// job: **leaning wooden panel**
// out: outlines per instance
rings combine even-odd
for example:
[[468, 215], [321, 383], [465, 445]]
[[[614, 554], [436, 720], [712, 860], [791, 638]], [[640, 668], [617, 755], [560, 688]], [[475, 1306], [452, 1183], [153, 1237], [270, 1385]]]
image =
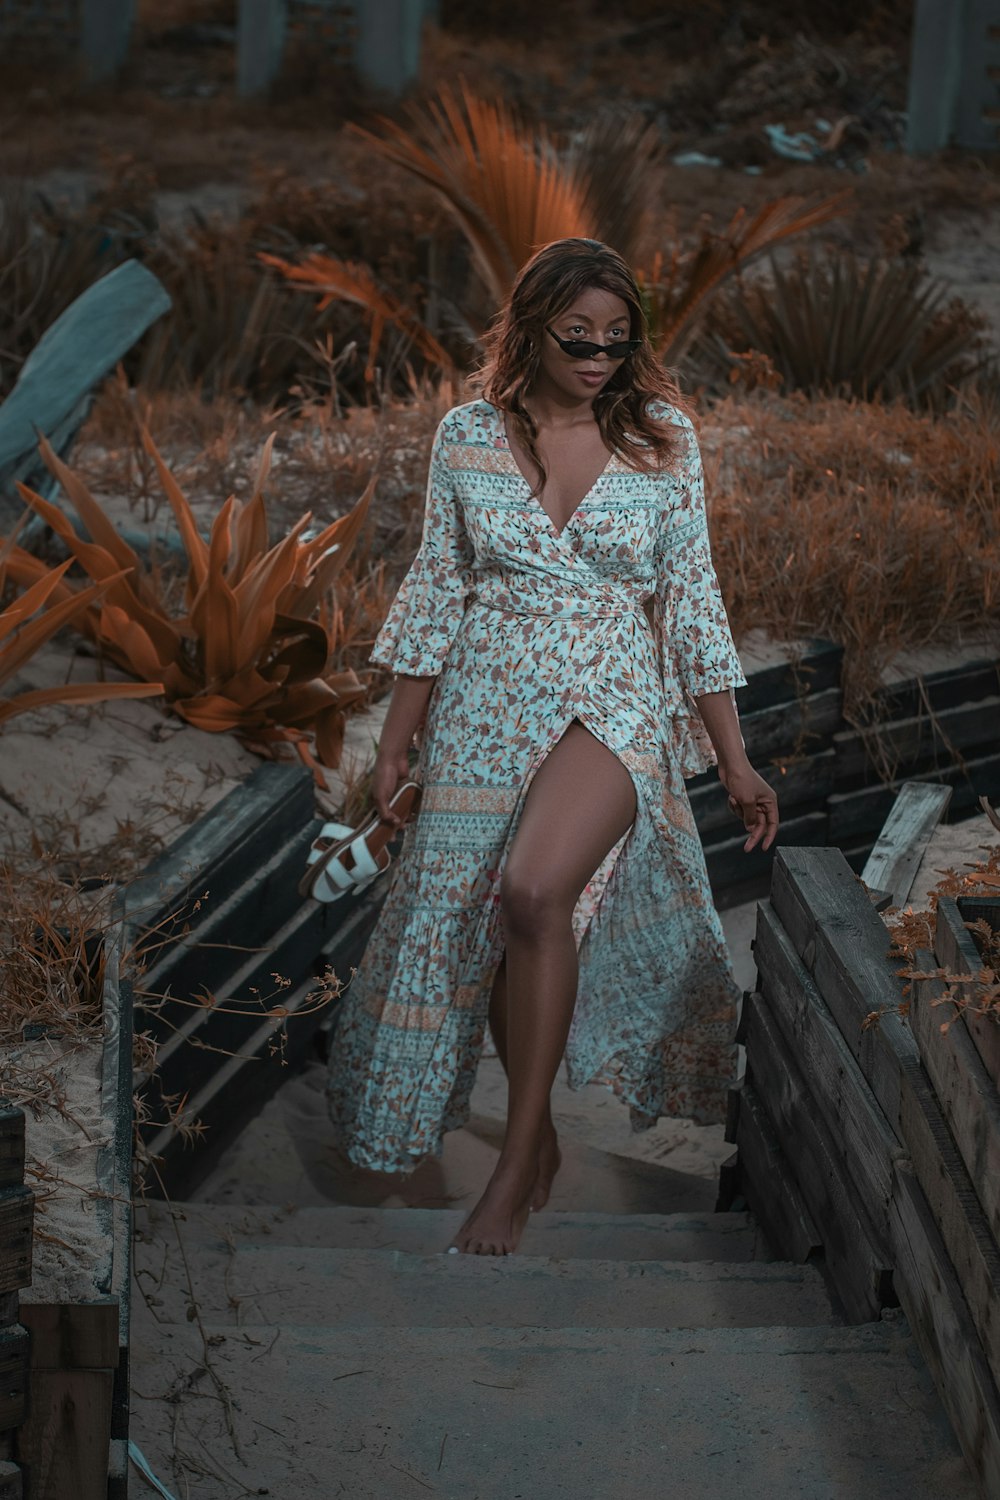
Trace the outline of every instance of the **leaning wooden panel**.
[[1000, 1398], [956, 1275], [919, 1183], [907, 1169], [897, 1166], [890, 1210], [896, 1289], [915, 1338], [934, 1379], [942, 1403], [967, 1460], [988, 1499], [1000, 1495]]
[[745, 1080], [740, 1092], [737, 1140], [741, 1189], [772, 1250], [781, 1258], [803, 1263], [822, 1248], [822, 1240], [762, 1106], [752, 1087]]
[[768, 901], [758, 905], [754, 952], [759, 972], [759, 985], [785, 1039], [807, 1078], [809, 1092], [827, 1127], [830, 1140], [845, 1166], [873, 1224], [885, 1242], [893, 1163], [906, 1157], [906, 1150], [887, 1121], [819, 991], [796, 954]]
[[785, 1154], [800, 1191], [823, 1240], [826, 1264], [848, 1318], [855, 1323], [877, 1319], [883, 1306], [896, 1304], [892, 1284], [892, 1261], [888, 1247], [852, 1187], [850, 1170], [841, 1159], [814, 1105], [808, 1085], [763, 998], [754, 995], [747, 1030], [747, 1072]]

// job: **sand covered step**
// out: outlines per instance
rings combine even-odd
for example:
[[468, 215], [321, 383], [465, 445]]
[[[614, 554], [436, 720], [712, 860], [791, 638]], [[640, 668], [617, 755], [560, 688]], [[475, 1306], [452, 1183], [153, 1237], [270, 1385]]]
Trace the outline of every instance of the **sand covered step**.
[[669, 1331], [654, 1329], [370, 1329], [207, 1327], [214, 1369], [239, 1402], [232, 1414], [241, 1457], [226, 1432], [227, 1413], [204, 1377], [202, 1341], [191, 1325], [164, 1330], [144, 1322], [132, 1346], [136, 1388], [180, 1391], [176, 1402], [136, 1401], [131, 1434], [155, 1466], [168, 1473], [175, 1440], [225, 1466], [226, 1478], [198, 1477], [198, 1500], [228, 1500], [240, 1480], [250, 1493], [351, 1496], [351, 1500], [405, 1500], [427, 1494], [446, 1500], [578, 1500], [582, 1497], [666, 1496], [705, 1500], [740, 1494], [750, 1500], [942, 1500], [975, 1500], [976, 1493], [904, 1319], [860, 1326]]
[[[203, 1318], [217, 1323], [238, 1322], [355, 1327], [522, 1326], [689, 1327], [808, 1325], [838, 1321], [821, 1274], [815, 1266], [773, 1262], [726, 1263], [555, 1259], [518, 1254], [501, 1258], [441, 1253], [423, 1256], [397, 1250], [340, 1250], [271, 1246], [241, 1248], [230, 1254], [205, 1248], [194, 1263], [197, 1301]], [[176, 1274], [160, 1283], [158, 1315], [171, 1321], [186, 1318], [189, 1297], [184, 1278]]]
[[[171, 1219], [172, 1211], [187, 1243], [211, 1245], [281, 1244], [336, 1249], [396, 1249], [419, 1254], [434, 1254], [446, 1246], [467, 1217], [463, 1209], [312, 1207], [293, 1210], [277, 1206], [218, 1205], [197, 1202], [168, 1205], [151, 1202], [136, 1215], [141, 1231], [165, 1242], [168, 1254], [178, 1254]], [[530, 1219], [517, 1253], [561, 1258], [692, 1261], [744, 1261], [773, 1259], [762, 1232], [747, 1213], [689, 1213], [633, 1215], [546, 1211]]]

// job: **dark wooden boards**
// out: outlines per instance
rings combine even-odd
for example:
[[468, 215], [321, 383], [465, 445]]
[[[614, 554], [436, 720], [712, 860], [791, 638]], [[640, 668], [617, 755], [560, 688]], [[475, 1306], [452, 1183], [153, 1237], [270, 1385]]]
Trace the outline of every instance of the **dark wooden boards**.
[[[778, 791], [782, 843], [832, 844], [844, 849], [853, 867], [861, 870], [903, 782], [932, 782], [952, 787], [949, 817], [953, 820], [974, 810], [980, 795], [1000, 796], [1000, 663], [984, 659], [898, 683], [880, 693], [869, 709], [870, 720], [863, 727], [843, 720], [838, 685], [840, 656], [816, 641], [798, 664], [786, 663], [752, 674], [748, 686], [737, 693], [743, 733], [752, 764]], [[713, 892], [721, 907], [768, 894], [771, 858], [756, 851], [743, 858], [738, 823], [729, 810], [714, 770], [688, 782], [688, 793], [705, 852]]]
[[26, 1419], [18, 1431], [16, 1452], [25, 1474], [27, 1493], [35, 1500], [107, 1500], [114, 1379], [119, 1353], [119, 1309], [115, 1297], [84, 1304], [25, 1304], [21, 1317], [29, 1332], [31, 1344], [30, 1401]]
[[801, 1263], [822, 1250], [822, 1240], [765, 1110], [752, 1085], [745, 1080], [736, 1093], [738, 1100], [733, 1134], [727, 1134], [726, 1139], [735, 1141], [738, 1149], [740, 1187], [771, 1246], [780, 1256]]
[[[739, 1104], [749, 1084], [795, 1191], [814, 1221], [828, 1271], [849, 1317], [873, 1317], [894, 1297], [902, 1305], [970, 1466], [989, 1495], [1000, 1492], [1000, 1101], [994, 1081], [953, 1004], [938, 1005], [945, 987], [937, 978], [915, 981], [908, 1007], [887, 932], [864, 886], [837, 849], [780, 849], [774, 867], [770, 901], [759, 905], [755, 946], [759, 991], [745, 1000], [747, 1071]], [[980, 961], [956, 902], [942, 902], [937, 963], [952, 973], [975, 974]], [[769, 1164], [746, 1131], [747, 1158], [740, 1147], [737, 1169], [741, 1189], [753, 1211], [773, 1190], [767, 1180]], [[771, 1212], [770, 1231], [777, 1254], [788, 1253], [782, 1233], [794, 1244], [794, 1230]], [[934, 970], [935, 957], [918, 954], [917, 971]]]
[[1000, 1089], [1000, 1023], [991, 1016], [980, 1014], [976, 1007], [975, 989], [972, 980], [982, 969], [982, 960], [974, 938], [965, 923], [984, 916], [995, 932], [1000, 926], [1000, 899], [990, 900], [940, 897], [937, 910], [935, 952], [936, 962], [950, 974], [969, 976], [970, 984], [962, 992], [970, 1003], [961, 1009], [961, 1022], [970, 1035], [986, 1071], [995, 1086]]
[[[760, 994], [748, 996], [747, 1075], [761, 1101], [792, 1170], [801, 1195], [822, 1238], [825, 1264], [850, 1322], [866, 1322], [877, 1318], [882, 1307], [894, 1301], [891, 1283], [892, 1264], [881, 1231], [876, 1228], [814, 1103], [804, 1075]], [[745, 1191], [752, 1211], [756, 1210], [754, 1196]]]
[[913, 1173], [897, 1166], [889, 1210], [895, 1268], [894, 1279], [901, 1304], [918, 1345], [933, 1377], [942, 1403], [968, 1463], [981, 1484], [985, 1498], [1000, 1495], [1000, 1398], [971, 1318], [968, 1305], [927, 1201]]

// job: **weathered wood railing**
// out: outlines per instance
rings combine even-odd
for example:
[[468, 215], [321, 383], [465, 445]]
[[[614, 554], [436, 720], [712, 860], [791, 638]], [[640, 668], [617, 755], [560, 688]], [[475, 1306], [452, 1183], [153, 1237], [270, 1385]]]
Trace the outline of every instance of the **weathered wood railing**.
[[[907, 1016], [898, 960], [889, 959], [889, 935], [864, 885], [837, 849], [785, 848], [775, 859], [770, 899], [759, 904], [755, 943], [758, 988], [746, 997], [740, 1031], [747, 1055], [745, 1077], [731, 1095], [726, 1135], [738, 1148], [723, 1170], [719, 1207], [728, 1208], [739, 1193], [758, 1217], [777, 1254], [798, 1260], [821, 1256], [850, 1321], [875, 1320], [885, 1308], [901, 1304], [935, 1380], [945, 1409], [985, 1495], [1000, 1495], [1000, 1115], [996, 1078], [998, 1022], [983, 1018], [983, 1051], [963, 1020], [941, 1033], [942, 1010], [933, 983], [918, 984]], [[937, 956], [943, 966], [972, 974], [978, 968], [961, 909], [942, 901]]]

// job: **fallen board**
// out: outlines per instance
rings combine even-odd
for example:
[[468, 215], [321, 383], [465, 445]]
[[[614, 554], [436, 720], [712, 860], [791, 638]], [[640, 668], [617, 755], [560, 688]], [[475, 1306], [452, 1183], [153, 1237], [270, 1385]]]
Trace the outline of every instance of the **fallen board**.
[[951, 788], [924, 782], [908, 782], [902, 787], [862, 872], [862, 878], [869, 888], [890, 893], [893, 906], [902, 906], [908, 897], [922, 858], [934, 830], [946, 811], [951, 795]]

